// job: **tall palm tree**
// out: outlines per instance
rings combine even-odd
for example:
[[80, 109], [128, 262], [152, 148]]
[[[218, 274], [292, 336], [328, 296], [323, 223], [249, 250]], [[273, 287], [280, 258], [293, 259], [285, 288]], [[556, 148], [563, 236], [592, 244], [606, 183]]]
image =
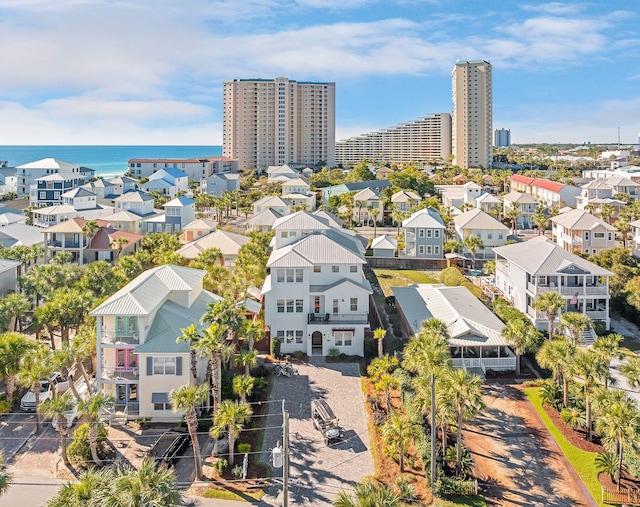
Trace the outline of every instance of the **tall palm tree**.
[[7, 332], [0, 335], [0, 378], [5, 379], [7, 397], [12, 402], [16, 389], [16, 375], [20, 372], [22, 357], [29, 351], [33, 344], [29, 341], [25, 335], [14, 332]]
[[67, 426], [66, 414], [74, 409], [75, 404], [69, 393], [65, 393], [56, 395], [52, 398], [45, 400], [42, 407], [42, 412], [47, 416], [57, 420], [55, 428], [60, 437], [62, 458], [65, 466], [69, 466], [70, 462], [67, 453], [67, 441], [69, 430]]
[[476, 264], [476, 251], [484, 249], [484, 243], [480, 237], [473, 235], [466, 237], [463, 242], [463, 246], [467, 248], [472, 257], [472, 263], [475, 270]]
[[557, 292], [551, 291], [545, 292], [538, 295], [535, 300], [533, 306], [536, 310], [545, 312], [548, 323], [548, 337], [553, 339], [554, 324], [558, 314], [566, 305], [566, 299]]
[[214, 414], [221, 402], [221, 351], [225, 343], [224, 330], [220, 325], [214, 323], [201, 332], [201, 337], [197, 344], [198, 352], [203, 356], [208, 358], [207, 376], [210, 387], [213, 400], [213, 408]]
[[623, 244], [623, 248], [626, 248], [628, 239], [629, 233], [632, 229], [631, 224], [626, 218], [620, 217], [614, 225], [620, 234], [621, 239]]
[[17, 378], [20, 384], [31, 389], [35, 395], [36, 432], [39, 436], [41, 430], [40, 413], [40, 394], [42, 389], [41, 380], [48, 379], [54, 370], [52, 354], [47, 347], [40, 345], [28, 351], [22, 358], [21, 368]]
[[408, 451], [410, 446], [421, 434], [421, 427], [412, 419], [407, 414], [397, 411], [391, 413], [389, 419], [385, 422], [381, 428], [381, 436], [384, 444], [393, 450], [398, 456], [398, 460], [400, 468], [400, 473], [404, 473], [404, 458]]
[[53, 357], [54, 369], [61, 373], [63, 377], [69, 379], [69, 388], [76, 400], [80, 401], [81, 399], [80, 395], [77, 390], [74, 383], [74, 373], [73, 369], [76, 361], [75, 352], [70, 345], [63, 345], [62, 348], [53, 352]]
[[209, 432], [213, 438], [218, 438], [224, 431], [228, 431], [229, 453], [229, 464], [234, 465], [234, 451], [235, 443], [241, 432], [244, 424], [249, 420], [252, 414], [252, 410], [250, 405], [246, 403], [240, 403], [236, 401], [224, 400], [214, 414], [212, 427]]
[[554, 379], [559, 383], [562, 381], [563, 389], [563, 402], [564, 406], [568, 406], [568, 386], [570, 370], [573, 355], [575, 352], [575, 347], [564, 338], [557, 338], [545, 341], [537, 353], [536, 358], [539, 365], [552, 370]]
[[246, 403], [246, 399], [251, 393], [253, 389], [255, 381], [254, 377], [247, 375], [241, 375], [233, 377], [233, 390], [236, 395], [240, 396], [240, 403]]
[[[618, 477], [621, 478], [623, 465], [624, 452], [626, 448], [634, 449], [638, 447], [638, 435], [640, 432], [640, 416], [634, 402], [627, 398], [620, 401], [615, 401], [608, 406], [606, 410], [596, 419], [596, 430], [601, 436], [604, 444], [607, 448], [617, 450], [619, 465]], [[620, 488], [620, 479], [618, 482], [618, 491]]]
[[243, 335], [248, 339], [247, 346], [247, 350], [251, 351], [254, 350], [255, 341], [259, 341], [263, 337], [264, 333], [264, 322], [261, 320], [257, 320], [255, 321], [248, 321], [243, 330]]
[[119, 258], [125, 246], [129, 244], [129, 239], [125, 238], [127, 237], [120, 236], [113, 239], [110, 244], [111, 248], [117, 250], [116, 260]]
[[457, 468], [459, 472], [461, 471], [462, 449], [462, 426], [464, 422], [474, 419], [485, 407], [482, 395], [482, 379], [475, 375], [469, 373], [463, 369], [451, 370], [447, 376], [443, 378], [443, 388], [439, 394], [442, 404], [450, 407], [451, 412], [455, 414], [457, 430], [457, 439], [456, 443], [457, 455]]
[[520, 365], [521, 355], [526, 353], [532, 351], [538, 342], [539, 334], [530, 322], [530, 321], [522, 319], [515, 319], [508, 322], [506, 326], [502, 331], [502, 335], [513, 348], [516, 355], [516, 375], [520, 375], [521, 370]]
[[22, 318], [26, 312], [30, 309], [31, 305], [28, 299], [25, 295], [18, 293], [7, 294], [5, 298], [5, 307], [10, 316], [15, 319], [13, 331], [17, 331], [22, 332]]
[[176, 340], [178, 343], [185, 342], [189, 343], [190, 355], [190, 368], [194, 384], [197, 383], [197, 365], [198, 353], [197, 344], [201, 337], [196, 324], [191, 324], [189, 327], [180, 329], [182, 333]]
[[6, 464], [4, 454], [1, 450], [0, 452], [0, 496], [2, 496], [8, 489], [11, 483], [12, 477], [6, 470]]
[[377, 231], [377, 218], [380, 212], [379, 208], [371, 206], [370, 205], [367, 209], [370, 217], [373, 222], [374, 232], [374, 238], [378, 237], [377, 236], [376, 229]]
[[96, 354], [97, 344], [95, 327], [86, 324], [79, 327], [71, 344], [71, 348], [75, 356], [75, 360], [72, 366], [72, 371], [80, 370], [86, 385], [88, 394], [92, 394], [93, 390], [93, 386], [84, 364], [84, 360], [91, 359], [92, 367], [92, 371], [96, 370], [96, 363], [97, 359]]
[[516, 207], [512, 208], [510, 208], [508, 212], [505, 214], [505, 218], [508, 218], [511, 223], [511, 232], [515, 236], [516, 224], [517, 219], [520, 215], [520, 209]]
[[634, 356], [628, 359], [620, 368], [621, 373], [629, 382], [631, 386], [635, 388], [640, 387], [640, 357]]
[[559, 327], [563, 330], [567, 332], [571, 340], [571, 343], [576, 347], [581, 340], [583, 333], [591, 327], [591, 319], [585, 314], [578, 312], [567, 312], [562, 314]]
[[585, 399], [586, 424], [588, 435], [588, 440], [592, 442], [592, 428], [593, 424], [592, 417], [592, 400], [595, 390], [600, 384], [598, 379], [605, 377], [606, 378], [608, 374], [608, 367], [602, 356], [593, 350], [582, 350], [578, 349], [573, 359], [573, 363], [571, 367], [572, 371], [578, 378], [584, 389]]
[[615, 209], [612, 205], [608, 204], [604, 204], [601, 206], [600, 213], [600, 218], [609, 224], [610, 223], [610, 219], [615, 213]]
[[256, 365], [257, 361], [257, 352], [255, 349], [248, 351], [244, 351], [240, 354], [235, 356], [235, 363], [240, 366], [244, 367], [245, 375], [248, 376], [250, 372], [250, 368]]
[[236, 306], [233, 301], [226, 299], [209, 305], [209, 309], [203, 317], [203, 321], [210, 324], [215, 323], [221, 326], [225, 331], [225, 338], [233, 341], [234, 345], [237, 345], [239, 331], [243, 324], [244, 318], [239, 307]]
[[619, 345], [623, 340], [622, 336], [616, 333], [610, 333], [610, 334], [598, 337], [591, 348], [598, 353], [604, 360], [607, 366], [607, 373], [604, 378], [604, 387], [608, 389], [609, 375], [609, 371], [613, 358], [623, 359], [624, 355], [620, 350]]
[[423, 330], [410, 340], [404, 349], [402, 366], [406, 370], [419, 375], [428, 375], [435, 371], [448, 368], [451, 362], [451, 358], [448, 344], [449, 334], [446, 326], [443, 322], [436, 319], [430, 319], [423, 324]]
[[82, 400], [78, 403], [78, 410], [87, 421], [89, 428], [89, 441], [92, 459], [97, 466], [102, 466], [102, 462], [99, 457], [97, 448], [99, 432], [102, 425], [101, 415], [114, 401], [112, 397], [99, 390], [88, 401]]
[[549, 218], [543, 213], [537, 213], [532, 215], [532, 219], [536, 225], [538, 229], [538, 235], [542, 235], [544, 234], [549, 223]]
[[183, 412], [192, 443], [194, 453], [195, 475], [196, 480], [200, 479], [202, 475], [201, 455], [197, 432], [198, 420], [197, 411], [206, 399], [208, 393], [208, 389], [206, 385], [185, 385], [178, 389], [171, 392], [170, 397], [172, 408], [174, 412]]
[[377, 382], [375, 382], [374, 387], [376, 391], [385, 393], [385, 397], [387, 412], [390, 413], [393, 409], [391, 397], [391, 389], [397, 389], [400, 385], [400, 379], [397, 377], [389, 373], [385, 373], [378, 377]]
[[373, 337], [377, 342], [378, 358], [382, 357], [384, 353], [383, 350], [383, 341], [386, 336], [387, 332], [384, 328], [376, 328], [373, 333]]

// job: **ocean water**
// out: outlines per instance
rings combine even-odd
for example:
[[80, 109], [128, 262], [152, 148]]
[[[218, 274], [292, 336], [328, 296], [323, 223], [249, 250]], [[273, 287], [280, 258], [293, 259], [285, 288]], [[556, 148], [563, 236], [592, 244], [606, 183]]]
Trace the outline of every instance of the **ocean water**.
[[15, 145], [17, 146], [0, 146], [0, 161], [7, 161], [9, 166], [13, 167], [32, 162], [45, 158], [53, 158], [70, 163], [87, 167], [96, 170], [96, 175], [103, 176], [121, 175], [127, 171], [127, 160], [134, 158], [183, 158], [217, 156], [222, 155], [222, 146], [113, 146], [99, 145], [93, 146], [85, 145], [71, 146], [73, 145], [39, 146]]

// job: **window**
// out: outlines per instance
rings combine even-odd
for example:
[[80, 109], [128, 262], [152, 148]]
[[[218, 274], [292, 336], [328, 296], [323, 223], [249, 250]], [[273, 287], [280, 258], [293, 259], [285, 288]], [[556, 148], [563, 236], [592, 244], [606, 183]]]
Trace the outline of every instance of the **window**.
[[277, 302], [277, 312], [280, 313], [284, 313], [284, 307], [285, 303], [283, 299], [278, 299]]
[[436, 245], [434, 248], [434, 254], [439, 255], [440, 253], [440, 246]]
[[589, 241], [590, 239], [590, 235], [588, 231], [585, 231], [584, 236], [585, 241]]
[[296, 269], [295, 272], [295, 280], [298, 284], [299, 283], [303, 282], [303, 270], [301, 269]]
[[418, 229], [418, 237], [423, 238], [425, 237], [425, 230], [423, 229]]
[[153, 375], [176, 375], [176, 357], [153, 357]]
[[439, 238], [440, 236], [440, 231], [439, 229], [435, 229], [434, 232], [434, 236], [435, 238]]
[[152, 393], [152, 398], [153, 410], [160, 411], [167, 411], [172, 409], [169, 397], [169, 393], [163, 392], [165, 393]]
[[294, 300], [290, 299], [287, 299], [286, 302], [286, 312], [289, 313], [293, 313], [294, 311]]
[[277, 282], [284, 282], [285, 276], [285, 270], [283, 269], [278, 269], [277, 272]]
[[38, 198], [42, 200], [46, 199], [46, 192], [39, 192], [40, 197]]
[[593, 234], [593, 238], [596, 239], [604, 239], [605, 237], [605, 233], [603, 232], [594, 232]]
[[296, 344], [302, 344], [303, 342], [303, 331], [301, 330], [296, 330], [295, 334], [295, 338]]
[[358, 310], [358, 298], [350, 298], [350, 310], [353, 312], [357, 312]]
[[321, 271], [321, 266], [314, 266], [314, 272], [316, 273], [320, 273]]
[[432, 229], [427, 229], [427, 238], [431, 238], [432, 236], [432, 231], [433, 233]]
[[281, 234], [281, 238], [288, 238], [288, 231], [282, 231]]
[[354, 266], [350, 266], [350, 272], [353, 273], [357, 273], [358, 271], [358, 266], [356, 265], [352, 265]]
[[487, 234], [487, 239], [492, 239], [492, 233], [490, 230]]
[[424, 245], [419, 245], [418, 248], [418, 253], [422, 255], [424, 255]]
[[294, 269], [286, 269], [286, 282], [289, 283], [293, 283], [294, 281]]
[[339, 273], [339, 266], [335, 265], [333, 265], [332, 268], [332, 272], [335, 273]]
[[336, 346], [351, 346], [353, 337], [353, 331], [349, 330], [350, 331], [334, 331], [334, 342]]
[[138, 329], [137, 326], [138, 322], [138, 318], [134, 316], [116, 316], [115, 322], [116, 324], [116, 335], [132, 335], [136, 333]]
[[335, 315], [339, 313], [339, 300], [337, 299], [333, 299], [332, 309], [332, 313]]
[[296, 299], [295, 301], [296, 313], [302, 313], [303, 311], [303, 300], [301, 299]]
[[431, 255], [432, 253], [432, 245], [427, 245], [427, 255]]
[[501, 240], [503, 239], [503, 232], [498, 232], [498, 239]]

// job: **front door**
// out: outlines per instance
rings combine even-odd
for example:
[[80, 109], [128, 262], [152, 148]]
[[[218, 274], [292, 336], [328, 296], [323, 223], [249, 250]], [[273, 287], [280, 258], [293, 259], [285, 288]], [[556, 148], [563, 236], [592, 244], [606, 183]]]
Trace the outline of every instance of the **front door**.
[[320, 331], [314, 331], [311, 338], [312, 344], [312, 355], [322, 355], [323, 351], [323, 346], [322, 342], [323, 336]]

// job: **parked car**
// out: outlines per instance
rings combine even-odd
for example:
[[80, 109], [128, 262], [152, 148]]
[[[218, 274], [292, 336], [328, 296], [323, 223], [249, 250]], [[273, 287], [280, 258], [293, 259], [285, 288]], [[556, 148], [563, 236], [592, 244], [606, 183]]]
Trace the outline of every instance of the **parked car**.
[[339, 421], [326, 401], [322, 399], [315, 399], [311, 401], [312, 416], [314, 427], [322, 433], [326, 445], [338, 442], [342, 440], [344, 435], [342, 429], [339, 425]]
[[[70, 411], [65, 413], [65, 428], [68, 429], [72, 427], [79, 418], [80, 414], [78, 411], [78, 401], [72, 393], [68, 390], [68, 395], [71, 396], [73, 403], [73, 407]], [[86, 383], [81, 376], [74, 384], [76, 391], [80, 397], [86, 401], [88, 397], [88, 388]], [[58, 419], [55, 415], [52, 419], [52, 427], [57, 430]]]
[[158, 454], [155, 456], [155, 464], [156, 468], [164, 464], [168, 467], [174, 466], [176, 461], [185, 451], [190, 444], [190, 436], [186, 432], [181, 434], [177, 434], [170, 442], [169, 445]]
[[[56, 392], [61, 393], [65, 392], [69, 386], [68, 382], [63, 379], [62, 375], [58, 372], [54, 372], [48, 380], [40, 380], [41, 390], [39, 396], [40, 403], [42, 403], [46, 400], [52, 398], [54, 393], [52, 387], [54, 385]], [[21, 410], [28, 411], [34, 412], [36, 409], [36, 401], [35, 392], [30, 388], [28, 392], [21, 398]]]

